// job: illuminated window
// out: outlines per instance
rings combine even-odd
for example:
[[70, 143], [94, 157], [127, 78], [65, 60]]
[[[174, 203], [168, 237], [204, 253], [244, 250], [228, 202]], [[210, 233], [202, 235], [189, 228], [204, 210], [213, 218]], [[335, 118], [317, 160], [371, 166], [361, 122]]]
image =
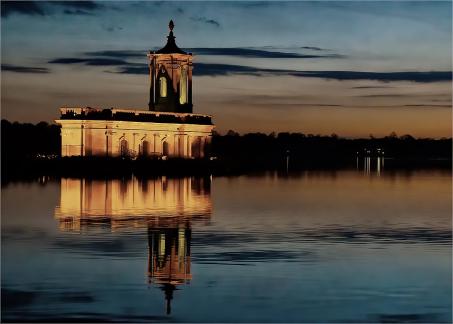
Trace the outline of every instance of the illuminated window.
[[160, 97], [167, 97], [167, 82], [166, 78], [162, 76], [159, 80], [160, 86]]
[[186, 104], [188, 100], [187, 99], [187, 68], [188, 67], [184, 66], [182, 67], [181, 68], [180, 89], [180, 99], [179, 97], [180, 104]]

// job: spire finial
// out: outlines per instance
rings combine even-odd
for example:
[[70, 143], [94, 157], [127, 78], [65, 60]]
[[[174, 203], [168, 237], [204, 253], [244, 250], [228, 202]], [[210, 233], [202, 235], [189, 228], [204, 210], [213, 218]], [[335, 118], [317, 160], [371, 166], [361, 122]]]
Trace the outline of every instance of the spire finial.
[[176, 38], [173, 33], [174, 25], [175, 27], [173, 20], [170, 20], [169, 25], [169, 33], [167, 37], [167, 44], [161, 49], [156, 52], [158, 54], [166, 54], [173, 53], [188, 54], [182, 50], [176, 45], [175, 38]]

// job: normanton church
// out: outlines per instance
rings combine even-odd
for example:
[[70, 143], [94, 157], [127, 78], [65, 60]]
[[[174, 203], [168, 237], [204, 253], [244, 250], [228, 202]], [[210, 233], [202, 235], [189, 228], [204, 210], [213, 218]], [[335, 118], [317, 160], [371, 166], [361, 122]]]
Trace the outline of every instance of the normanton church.
[[133, 158], [142, 157], [150, 157], [163, 158], [171, 157], [188, 158], [203, 158], [207, 156], [207, 152], [210, 145], [212, 131], [214, 127], [211, 115], [193, 114], [192, 93], [192, 61], [193, 55], [184, 51], [177, 46], [173, 32], [174, 24], [170, 20], [169, 27], [170, 31], [165, 46], [159, 50], [148, 52], [150, 85], [149, 94], [149, 110], [137, 109], [137, 110], [114, 108], [105, 109], [86, 107], [60, 107], [61, 115], [56, 122], [61, 125], [62, 146], [61, 150], [62, 156], [88, 156], [125, 157]]

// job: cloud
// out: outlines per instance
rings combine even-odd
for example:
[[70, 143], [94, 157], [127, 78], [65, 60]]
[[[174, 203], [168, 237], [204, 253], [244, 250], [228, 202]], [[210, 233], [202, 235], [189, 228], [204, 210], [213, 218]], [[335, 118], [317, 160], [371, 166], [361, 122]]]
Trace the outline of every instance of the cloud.
[[15, 13], [27, 15], [32, 15], [42, 16], [46, 15], [45, 11], [43, 10], [39, 4], [33, 1], [1, 1], [1, 17], [7, 17]]
[[209, 19], [205, 17], [192, 17], [190, 18], [192, 21], [204, 23], [215, 26], [216, 27], [220, 27], [220, 23], [218, 21], [211, 19]]
[[375, 89], [386, 88], [390, 88], [390, 86], [376, 86], [372, 85], [374, 86], [358, 86], [350, 88], [352, 89]]
[[316, 51], [327, 51], [327, 49], [320, 48], [320, 47], [307, 46], [303, 46], [299, 48], [306, 49]]
[[[271, 5], [275, 5], [275, 3], [268, 1], [238, 1], [238, 2], [234, 4], [244, 8], [249, 8], [253, 9], [258, 8], [265, 8], [270, 6]], [[283, 3], [284, 2], [278, 2], [279, 5]]]
[[65, 8], [69, 8], [63, 11], [64, 14], [69, 15], [94, 15], [93, 11], [101, 8], [103, 6], [99, 4], [92, 1], [56, 1], [54, 2], [49, 2], [53, 5], [56, 6], [60, 6]]
[[[292, 76], [297, 77], [329, 79], [342, 81], [347, 80], [368, 80], [385, 82], [400, 81], [406, 81], [426, 83], [444, 81], [451, 81], [452, 75], [452, 71], [431, 71], [409, 72], [378, 72], [356, 71], [303, 71], [283, 69], [275, 69], [261, 68], [250, 66], [226, 64], [214, 63], [194, 63], [194, 75], [203, 76], [251, 75], [262, 76]], [[98, 51], [84, 53], [93, 57], [81, 58], [61, 58], [48, 61], [52, 64], [82, 64], [92, 66], [117, 66], [116, 70], [107, 72], [127, 74], [148, 74], [148, 69], [147, 64], [127, 62], [127, 58], [145, 57], [145, 51]], [[279, 57], [293, 53], [272, 52], [260, 50], [255, 50], [240, 48], [194, 48], [192, 50], [201, 53], [211, 53], [211, 55], [241, 55], [261, 55], [261, 57]], [[366, 95], [369, 96], [382, 96], [380, 95]]]
[[91, 10], [98, 9], [102, 7], [103, 6], [93, 1], [51, 1], [50, 4], [65, 7], [78, 9]]
[[63, 11], [63, 13], [67, 15], [93, 15], [93, 13], [83, 10], [78, 9], [76, 10], [67, 10], [69, 9]]
[[255, 75], [260, 74], [260, 69], [248, 66], [232, 65], [225, 64], [205, 63], [195, 63], [194, 74], [202, 76], [217, 76], [237, 74]]
[[345, 57], [338, 54], [320, 55], [302, 54], [289, 52], [271, 51], [259, 49], [241, 48], [192, 48], [186, 50], [192, 51], [196, 54], [201, 55], [213, 55], [232, 56], [236, 56], [252, 58], [340, 58]]
[[126, 74], [141, 75], [145, 75], [149, 74], [149, 69], [147, 65], [143, 64], [136, 64], [130, 63], [128, 64], [120, 67], [115, 71], [108, 71], [106, 72], [115, 73]]
[[93, 15], [92, 11], [96, 10], [104, 6], [93, 1], [1, 1], [1, 16], [6, 18], [12, 14], [18, 14], [34, 16], [45, 16], [59, 12], [56, 8], [63, 9], [62, 13], [68, 15]]
[[450, 81], [452, 77], [452, 71], [446, 71], [412, 72], [373, 72], [351, 71], [304, 71], [277, 69], [270, 69], [258, 68], [247, 66], [219, 64], [196, 63], [194, 71], [194, 75], [206, 75], [210, 76], [238, 74], [253, 75], [286, 75], [298, 77], [303, 77], [318, 78], [340, 80], [371, 80], [387, 82], [394, 81], [429, 82]]
[[1, 66], [1, 70], [3, 71], [7, 71], [19, 73], [48, 73], [51, 71], [50, 70], [46, 68], [36, 67], [20, 66], [8, 64], [2, 64]]
[[[220, 64], [194, 63], [194, 74], [200, 76], [223, 76], [237, 74], [251, 75], [255, 75], [259, 74], [259, 70], [253, 67], [233, 65]], [[128, 63], [118, 67], [117, 71], [110, 71], [114, 73], [129, 74], [147, 74], [149, 73], [147, 64], [132, 63]]]
[[134, 50], [106, 50], [104, 51], [86, 52], [85, 55], [91, 56], [106, 57], [122, 58], [126, 58], [145, 57], [147, 52], [148, 51], [142, 50], [144, 51]]
[[452, 105], [433, 104], [407, 104], [409, 105], [404, 105], [404, 107], [419, 107], [436, 108], [452, 108]]
[[[347, 80], [370, 80], [386, 82], [399, 81], [408, 81], [424, 83], [446, 81], [450, 81], [452, 76], [452, 71], [409, 72], [372, 72], [350, 71], [302, 71], [290, 70], [268, 69], [237, 65], [206, 63], [194, 63], [194, 75], [201, 76], [217, 76], [240, 75], [271, 76], [288, 76], [329, 79], [342, 81]], [[146, 64], [129, 63], [120, 67], [115, 73], [134, 74], [148, 74], [148, 68]]]
[[360, 95], [357, 97], [374, 98], [393, 98], [404, 97], [408, 96], [406, 94], [398, 93], [386, 93], [382, 94], [370, 94]]
[[120, 26], [103, 26], [103, 29], [109, 32], [115, 32], [123, 30], [124, 28]]
[[111, 58], [58, 58], [60, 59], [55, 59], [48, 62], [48, 63], [53, 64], [82, 64], [90, 66], [118, 66], [131, 64], [123, 60]]
[[351, 71], [296, 71], [294, 72], [289, 72], [290, 75], [306, 77], [314, 77], [339, 80], [371, 80], [387, 82], [396, 81], [402, 81], [423, 82], [427, 83], [431, 82], [446, 81], [451, 81], [452, 75], [452, 71], [438, 71], [416, 72], [373, 72]]
[[[252, 58], [342, 58], [346, 56], [338, 54], [319, 55], [294, 53], [290, 52], [272, 51], [260, 49], [244, 48], [225, 48], [220, 47], [216, 48], [185, 48], [186, 51], [191, 52], [197, 55], [227, 56], [232, 56]], [[121, 50], [115, 51], [101, 51], [84, 53], [87, 55], [96, 56], [120, 57], [124, 58], [129, 57], [142, 57], [146, 51], [125, 51]]]

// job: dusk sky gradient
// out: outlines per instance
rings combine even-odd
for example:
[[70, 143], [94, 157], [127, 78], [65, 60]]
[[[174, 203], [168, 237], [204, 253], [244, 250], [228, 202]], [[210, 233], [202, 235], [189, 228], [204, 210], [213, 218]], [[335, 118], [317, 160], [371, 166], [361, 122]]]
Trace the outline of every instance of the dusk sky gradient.
[[169, 19], [174, 19], [176, 42], [180, 47], [194, 53], [194, 113], [213, 114], [217, 132], [225, 133], [229, 128], [239, 132], [280, 132], [285, 131], [353, 137], [384, 136], [394, 131], [399, 135], [411, 134], [417, 137], [451, 137], [452, 106], [452, 1], [387, 1], [241, 2], [104, 2], [2, 2], [1, 15], [2, 93], [1, 97], [2, 119], [25, 122], [52, 121], [58, 118], [60, 106], [81, 106], [147, 109], [149, 80], [147, 73], [147, 52], [165, 45]]

